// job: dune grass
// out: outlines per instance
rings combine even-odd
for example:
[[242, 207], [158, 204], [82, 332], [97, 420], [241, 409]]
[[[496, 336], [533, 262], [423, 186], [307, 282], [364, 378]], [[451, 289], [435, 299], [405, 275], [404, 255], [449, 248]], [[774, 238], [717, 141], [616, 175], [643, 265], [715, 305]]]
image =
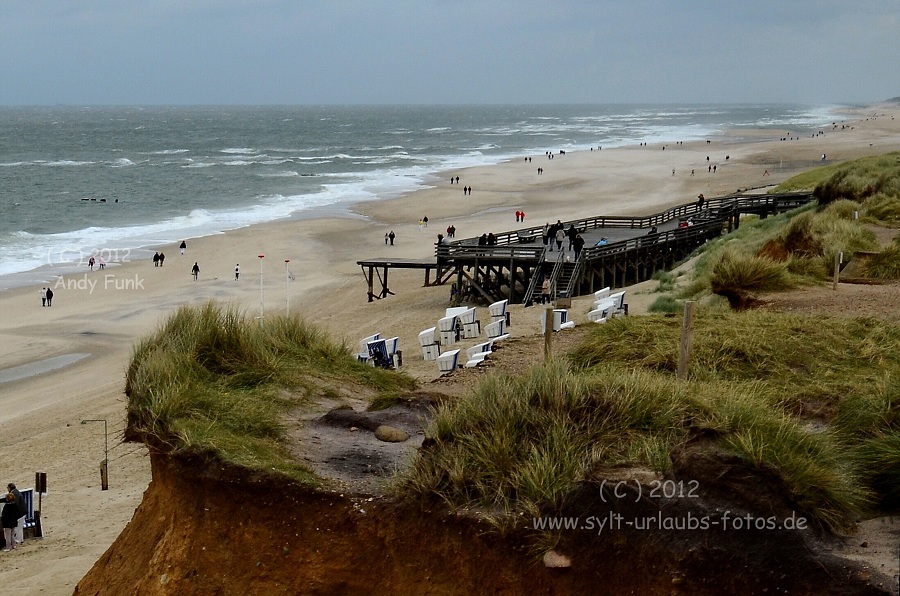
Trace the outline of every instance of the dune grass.
[[377, 394], [394, 392], [415, 385], [407, 376], [356, 363], [345, 346], [334, 342], [299, 317], [271, 316], [259, 322], [237, 310], [209, 303], [199, 307], [182, 307], [149, 336], [136, 344], [126, 378], [128, 433], [170, 451], [212, 454], [220, 459], [253, 469], [282, 472], [301, 481], [313, 482], [312, 476], [289, 456], [284, 445], [285, 435], [283, 421], [286, 412], [312, 396], [336, 392], [336, 388], [359, 387]]
[[[900, 151], [840, 164], [833, 164], [801, 174], [782, 183], [773, 192], [814, 189], [820, 205], [809, 205], [787, 213], [764, 219], [743, 217], [739, 229], [719, 239], [709, 242], [697, 252], [700, 256], [693, 270], [693, 279], [675, 288], [673, 296], [684, 299], [698, 299], [711, 293], [722, 293], [735, 305], [735, 295], [747, 295], [759, 291], [772, 291], [827, 281], [832, 274], [835, 255], [841, 252], [846, 256], [858, 251], [874, 251], [879, 248], [875, 236], [864, 224], [900, 226]], [[884, 252], [883, 258], [876, 259], [869, 275], [883, 279], [896, 279], [899, 266], [892, 248]], [[661, 301], [662, 309], [670, 305]]]
[[796, 506], [826, 529], [846, 530], [873, 501], [895, 497], [891, 483], [900, 472], [900, 459], [890, 462], [896, 456], [900, 392], [900, 329], [876, 320], [817, 319], [762, 312], [700, 314], [696, 321], [690, 381], [675, 380], [680, 319], [657, 316], [619, 318], [593, 328], [567, 357], [536, 367], [519, 376], [495, 375], [486, 378], [471, 395], [440, 406], [426, 434], [430, 442], [400, 479], [400, 490], [424, 498], [437, 498], [454, 507], [475, 505], [503, 515], [565, 509], [579, 484], [611, 465], [641, 466], [664, 473], [672, 466], [671, 454], [693, 436], [714, 437], [716, 448], [745, 460], [746, 464], [778, 473]]
[[868, 260], [864, 269], [865, 276], [870, 278], [884, 280], [893, 280], [900, 279], [900, 236], [897, 236], [891, 244], [872, 257]]

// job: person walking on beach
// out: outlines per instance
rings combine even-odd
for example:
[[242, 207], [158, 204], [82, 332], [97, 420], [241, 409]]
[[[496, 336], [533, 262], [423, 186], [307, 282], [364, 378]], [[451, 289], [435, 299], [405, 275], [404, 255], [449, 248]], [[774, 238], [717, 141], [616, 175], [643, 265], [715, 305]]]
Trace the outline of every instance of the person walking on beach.
[[93, 271], [94, 266], [95, 264], [95, 260], [93, 256], [89, 258], [88, 264], [91, 271]]
[[48, 287], [46, 291], [46, 303], [48, 307], [52, 306], [52, 299], [54, 294], [51, 288]]
[[24, 497], [16, 487], [15, 483], [8, 483], [8, 492], [14, 495], [14, 499], [19, 511], [19, 516], [15, 530], [15, 540], [18, 545], [24, 542], [24, 529], [25, 519], [28, 511], [27, 504]]
[[42, 288], [41, 293], [42, 307], [46, 307], [47, 297], [47, 288]]
[[17, 525], [19, 516], [19, 509], [15, 501], [15, 496], [11, 493], [7, 493], [5, 499], [5, 504], [0, 515], [0, 524], [3, 527], [6, 544], [4, 551], [9, 551], [17, 547], [15, 532]]
[[181, 255], [183, 255], [185, 254], [186, 246], [186, 242], [184, 241], [182, 241], [179, 246]]
[[194, 282], [195, 281], [197, 281], [200, 269], [199, 270], [198, 262], [195, 262], [191, 270]]
[[104, 270], [106, 266], [106, 262], [102, 256], [98, 258], [98, 266], [100, 270]]
[[159, 253], [157, 252], [155, 252], [152, 260], [153, 260], [154, 267], [158, 267], [159, 265]]
[[239, 279], [240, 272], [240, 268], [239, 264], [236, 264], [234, 271], [235, 275], [235, 281], [238, 281]]
[[392, 229], [388, 235], [391, 247], [392, 246], [394, 245], [394, 241], [396, 236], [393, 230]]
[[160, 252], [159, 255], [159, 266], [162, 267], [164, 262], [165, 257], [164, 253]]
[[427, 228], [429, 219], [427, 218], [429, 217], [425, 216], [421, 219], [425, 227]]

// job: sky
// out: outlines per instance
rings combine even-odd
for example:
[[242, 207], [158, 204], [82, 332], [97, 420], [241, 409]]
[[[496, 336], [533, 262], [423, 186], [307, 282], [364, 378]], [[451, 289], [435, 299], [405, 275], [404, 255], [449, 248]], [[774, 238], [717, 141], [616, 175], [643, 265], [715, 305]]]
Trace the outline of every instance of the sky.
[[677, 103], [778, 103], [829, 104], [872, 103], [900, 95], [900, 0], [883, 0], [193, 0], [0, 0], [0, 105], [187, 105]]

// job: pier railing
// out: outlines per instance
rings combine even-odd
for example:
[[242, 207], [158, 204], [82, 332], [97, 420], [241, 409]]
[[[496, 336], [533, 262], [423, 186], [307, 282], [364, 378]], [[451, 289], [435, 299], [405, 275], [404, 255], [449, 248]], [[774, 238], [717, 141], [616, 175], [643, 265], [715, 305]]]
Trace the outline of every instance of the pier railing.
[[[675, 219], [723, 220], [731, 213], [755, 213], [763, 215], [774, 214], [801, 206], [815, 199], [810, 192], [793, 192], [765, 195], [735, 194], [705, 200], [701, 208], [697, 201], [676, 206], [661, 212], [644, 216], [596, 216], [562, 222], [566, 229], [573, 225], [580, 232], [590, 229], [613, 228], [647, 229], [664, 224]], [[542, 225], [503, 232], [496, 234], [494, 243], [489, 245], [478, 245], [479, 238], [462, 239], [440, 247], [437, 256], [443, 260], [452, 260], [456, 258], [470, 259], [476, 257], [495, 259], [540, 259], [544, 249], [542, 242], [543, 229]], [[593, 258], [599, 248], [603, 251], [618, 250], [644, 239], [640, 237], [625, 241], [613, 242], [604, 247], [594, 247], [585, 250], [582, 258]], [[523, 242], [535, 241], [535, 247]], [[683, 229], [670, 231], [674, 233], [683, 233]]]

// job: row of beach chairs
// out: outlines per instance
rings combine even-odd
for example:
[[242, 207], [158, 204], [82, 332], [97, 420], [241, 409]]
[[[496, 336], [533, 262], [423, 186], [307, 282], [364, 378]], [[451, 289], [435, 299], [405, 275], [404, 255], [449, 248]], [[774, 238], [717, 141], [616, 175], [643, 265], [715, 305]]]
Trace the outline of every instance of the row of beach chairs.
[[627, 315], [627, 304], [625, 304], [625, 291], [621, 291], [611, 294], [609, 286], [594, 293], [594, 301], [592, 309], [588, 314], [589, 320], [596, 323], [604, 323], [611, 318], [620, 314]]
[[399, 367], [402, 363], [402, 353], [399, 349], [399, 337], [395, 337], [382, 339], [380, 333], [376, 333], [360, 340], [356, 356], [358, 361], [367, 363], [373, 366], [384, 368]]
[[[463, 339], [475, 339], [481, 336], [481, 323], [476, 317], [475, 308], [457, 307], [446, 309], [444, 317], [439, 320], [437, 326], [426, 329], [419, 333], [418, 337], [424, 360], [437, 360], [440, 372], [449, 372], [459, 367], [461, 350], [457, 349], [441, 352], [442, 346], [449, 346]], [[506, 328], [509, 320], [507, 310], [508, 300], [502, 300], [489, 305], [489, 311], [492, 321], [484, 327], [489, 340], [466, 350], [467, 359], [465, 365], [469, 367], [479, 365], [490, 354], [494, 342], [507, 338]]]
[[[625, 301], [625, 291], [611, 293], [609, 286], [594, 293], [594, 302], [591, 310], [588, 314], [588, 319], [592, 322], [603, 323], [615, 316], [627, 314], [627, 305]], [[557, 332], [575, 327], [575, 322], [569, 319], [567, 309], [553, 309], [553, 330]], [[540, 316], [541, 332], [544, 333], [546, 329], [546, 319], [543, 312]]]

